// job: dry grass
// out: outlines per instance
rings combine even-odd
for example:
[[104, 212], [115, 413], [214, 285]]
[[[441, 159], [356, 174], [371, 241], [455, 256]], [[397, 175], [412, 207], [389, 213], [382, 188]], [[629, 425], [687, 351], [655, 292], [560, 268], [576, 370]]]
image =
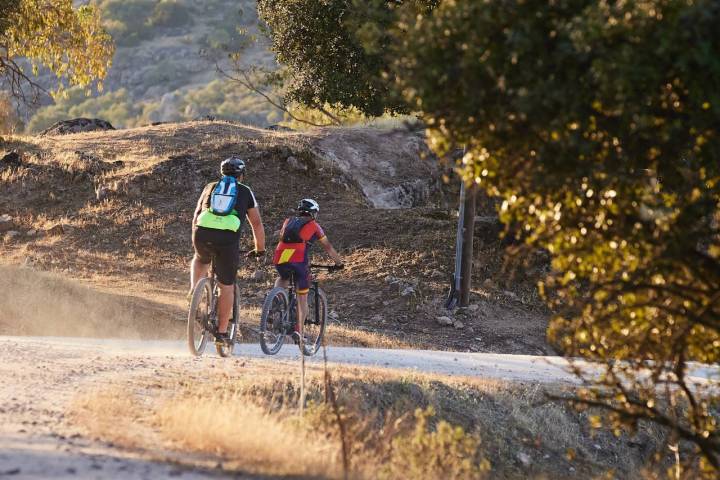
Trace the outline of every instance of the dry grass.
[[264, 409], [248, 401], [246, 397], [236, 395], [222, 397], [204, 398], [199, 396], [168, 401], [159, 407], [155, 420], [162, 436], [191, 451], [212, 454], [235, 461], [245, 472], [268, 475], [298, 475], [314, 477], [326, 476], [338, 477], [338, 468], [333, 446], [320, 436], [313, 437], [302, 431], [291, 417], [291, 412], [271, 414]]
[[143, 444], [136, 428], [119, 428], [119, 425], [140, 425], [148, 419], [143, 417], [147, 412], [139, 397], [126, 389], [117, 386], [98, 390], [93, 390], [80, 395], [74, 399], [69, 411], [69, 420], [76, 425], [81, 425], [86, 432], [90, 432], [93, 437], [127, 447], [133, 447]]
[[330, 324], [327, 329], [327, 336], [326, 340], [329, 345], [340, 346], [370, 347], [374, 348], [397, 349], [402, 349], [419, 348], [416, 344], [395, 337], [391, 337], [375, 332], [368, 330], [363, 330], [340, 324]]
[[[513, 386], [502, 383], [419, 374], [408, 375], [380, 369], [341, 368], [334, 371], [334, 386], [341, 411], [353, 479], [406, 478], [448, 479], [453, 478], [596, 478], [612, 472], [615, 478], [651, 478], [661, 468], [651, 464], [652, 455], [659, 444], [659, 432], [642, 425], [637, 435], [617, 438], [607, 431], [591, 431], [584, 416], [559, 403], [545, 401], [545, 391], [535, 386]], [[202, 454], [222, 462], [223, 469], [266, 475], [296, 475], [315, 478], [342, 478], [341, 436], [332, 406], [326, 402], [322, 368], [313, 366], [307, 373], [308, 407], [302, 420], [294, 414], [299, 394], [295, 378], [298, 366], [287, 362], [249, 360], [239, 369], [225, 369], [214, 374], [178, 372], [162, 385], [143, 407], [148, 413], [128, 429], [154, 428], [157, 438], [141, 446], [151, 453], [160, 449], [173, 449], [181, 455]], [[103, 397], [91, 403], [99, 413], [106, 410], [128, 426], [133, 414], [103, 407]], [[103, 426], [82, 421], [93, 435], [101, 436]], [[147, 384], [158, 382], [148, 378]]]

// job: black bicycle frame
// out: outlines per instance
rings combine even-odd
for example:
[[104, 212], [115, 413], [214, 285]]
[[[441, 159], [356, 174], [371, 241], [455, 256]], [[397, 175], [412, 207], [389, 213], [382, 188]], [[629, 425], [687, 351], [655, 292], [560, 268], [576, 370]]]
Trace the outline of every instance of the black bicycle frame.
[[[288, 290], [288, 315], [290, 322], [292, 319], [291, 312], [295, 311], [295, 322], [297, 322], [297, 304], [295, 278], [294, 272], [290, 278], [290, 284]], [[315, 303], [314, 316], [315, 324], [320, 325], [320, 310], [319, 306], [320, 302], [319, 289], [319, 282], [313, 279], [311, 289], [314, 296]], [[304, 319], [307, 323], [308, 318]]]

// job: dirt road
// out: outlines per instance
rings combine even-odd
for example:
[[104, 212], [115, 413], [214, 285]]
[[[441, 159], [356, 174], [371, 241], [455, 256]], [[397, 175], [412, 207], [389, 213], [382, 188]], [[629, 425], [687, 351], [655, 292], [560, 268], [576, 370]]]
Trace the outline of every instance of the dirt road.
[[[125, 388], [132, 388], [134, 377], [153, 375], [161, 378], [171, 372], [208, 369], [233, 370], [245, 359], [263, 357], [258, 345], [242, 345], [236, 348], [234, 359], [221, 359], [211, 354], [201, 358], [193, 358], [188, 355], [182, 342], [175, 342], [23, 337], [0, 337], [0, 377], [2, 381], [0, 392], [0, 478], [166, 478], [170, 477], [195, 478], [225, 478], [209, 464], [207, 470], [181, 466], [171, 453], [161, 458], [148, 458], [142, 453], [129, 451], [81, 437], [64, 417], [68, 406], [79, 393], [122, 377]], [[566, 383], [576, 382], [575, 378], [564, 370], [565, 360], [557, 357], [542, 357], [407, 350], [384, 350], [335, 347], [328, 350], [330, 361], [334, 363], [496, 379], [527, 382]], [[286, 360], [298, 358], [295, 346], [287, 346], [278, 356]], [[693, 372], [701, 382], [711, 372], [699, 369]], [[322, 361], [319, 355], [313, 361]]]

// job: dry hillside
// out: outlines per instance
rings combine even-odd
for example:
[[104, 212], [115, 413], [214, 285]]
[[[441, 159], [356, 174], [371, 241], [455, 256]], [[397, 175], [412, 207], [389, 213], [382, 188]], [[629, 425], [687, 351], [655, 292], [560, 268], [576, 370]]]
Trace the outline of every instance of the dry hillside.
[[[335, 321], [329, 342], [360, 345], [419, 346], [428, 348], [537, 354], [552, 352], [545, 340], [546, 314], [532, 286], [543, 265], [542, 258], [510, 275], [490, 201], [483, 201], [479, 212], [491, 220], [478, 223], [473, 306], [452, 316], [455, 326], [441, 326], [436, 319], [448, 313], [441, 308], [452, 269], [455, 228], [455, 192], [435, 180], [439, 172], [418, 133], [361, 128], [321, 129], [309, 132], [276, 132], [223, 122], [191, 122], [123, 130], [59, 136], [17, 138], [1, 147], [19, 152], [19, 161], [0, 163], [0, 213], [7, 221], [0, 223], [0, 258], [5, 265], [0, 282], [5, 294], [0, 299], [0, 333], [123, 336], [177, 338], [183, 335], [187, 266], [192, 254], [189, 232], [192, 209], [204, 184], [216, 178], [219, 161], [233, 152], [246, 157], [249, 164], [248, 184], [256, 191], [272, 249], [278, 227], [300, 197], [314, 196], [321, 204], [320, 222], [347, 260], [346, 271], [323, 279]], [[250, 342], [262, 297], [273, 279], [271, 266], [250, 263], [242, 266], [244, 317]], [[32, 267], [19, 270], [8, 266]]]

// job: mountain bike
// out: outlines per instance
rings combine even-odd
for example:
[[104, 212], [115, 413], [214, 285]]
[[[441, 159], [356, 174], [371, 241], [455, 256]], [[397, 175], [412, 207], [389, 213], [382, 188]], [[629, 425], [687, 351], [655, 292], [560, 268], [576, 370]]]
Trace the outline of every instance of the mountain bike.
[[[193, 290], [192, 298], [188, 314], [187, 333], [188, 346], [191, 354], [195, 356], [201, 356], [205, 350], [208, 338], [214, 338], [217, 332], [218, 323], [217, 312], [217, 304], [219, 296], [219, 285], [215, 273], [215, 258], [213, 258], [210, 275], [199, 280]], [[229, 342], [216, 342], [216, 351], [222, 357], [227, 357], [231, 355], [235, 344], [241, 340], [238, 323], [240, 291], [237, 279], [234, 284], [234, 292], [233, 315], [228, 327], [228, 334]]]
[[[263, 352], [268, 355], [273, 355], [278, 353], [284, 344], [286, 335], [293, 335], [297, 321], [297, 305], [296, 282], [292, 274], [289, 286], [287, 290], [281, 287], [274, 287], [266, 297], [263, 304], [260, 325], [260, 344]], [[327, 322], [327, 296], [319, 286], [319, 282], [314, 277], [308, 295], [308, 314], [303, 326], [304, 341], [298, 342], [303, 354], [307, 356], [313, 356], [321, 346]], [[315, 270], [324, 270], [328, 272], [334, 272], [343, 268], [342, 266], [326, 265], [310, 265], [311, 272]]]

